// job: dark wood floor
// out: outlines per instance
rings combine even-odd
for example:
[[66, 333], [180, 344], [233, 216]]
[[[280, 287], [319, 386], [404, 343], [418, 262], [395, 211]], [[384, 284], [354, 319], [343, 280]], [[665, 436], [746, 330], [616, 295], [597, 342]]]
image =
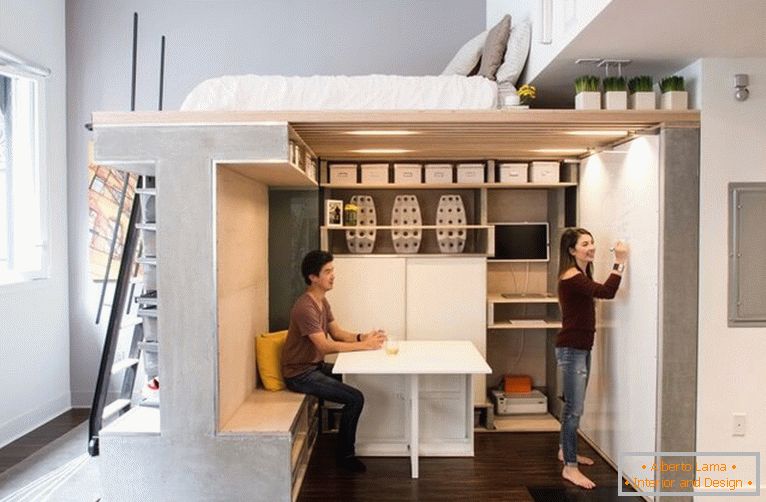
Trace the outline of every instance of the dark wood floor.
[[577, 488], [560, 478], [561, 465], [555, 458], [558, 446], [558, 433], [477, 433], [475, 437], [475, 456], [471, 458], [420, 458], [420, 479], [410, 479], [409, 458], [363, 458], [369, 472], [362, 474], [350, 474], [336, 469], [334, 461], [335, 436], [330, 434], [320, 435], [307, 471], [298, 502], [319, 501], [482, 501], [486, 500], [530, 502], [579, 501], [612, 501], [626, 502], [643, 499], [617, 496], [617, 473], [584, 442], [580, 441], [580, 453], [590, 456], [596, 461], [595, 465], [583, 467], [583, 472], [598, 484], [597, 490], [588, 491]]
[[90, 409], [71, 409], [24, 436], [0, 449], [0, 474], [20, 462], [45, 446], [68, 432], [88, 419]]

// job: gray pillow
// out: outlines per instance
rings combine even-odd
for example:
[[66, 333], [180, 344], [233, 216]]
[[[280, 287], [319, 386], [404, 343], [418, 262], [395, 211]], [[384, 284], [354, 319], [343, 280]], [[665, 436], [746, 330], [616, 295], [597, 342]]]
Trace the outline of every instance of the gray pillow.
[[511, 20], [511, 16], [507, 14], [488, 33], [481, 56], [481, 63], [478, 74], [491, 80], [495, 80], [495, 75], [503, 60], [506, 50], [510, 32]]

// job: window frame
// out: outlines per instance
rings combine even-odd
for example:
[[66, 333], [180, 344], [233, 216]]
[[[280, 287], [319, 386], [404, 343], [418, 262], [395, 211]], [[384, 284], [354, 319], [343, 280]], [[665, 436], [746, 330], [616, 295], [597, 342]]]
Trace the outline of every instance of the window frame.
[[[40, 249], [40, 266], [37, 270], [22, 271], [14, 270], [11, 265], [6, 272], [0, 271], [0, 289], [6, 289], [10, 286], [49, 279], [51, 272], [51, 251], [50, 241], [51, 237], [50, 170], [47, 160], [48, 140], [46, 117], [47, 117], [47, 97], [46, 80], [44, 76], [19, 70], [0, 63], [0, 76], [8, 78], [11, 83], [15, 79], [25, 79], [32, 82], [33, 88], [32, 92], [33, 112], [32, 120], [33, 140], [31, 154], [34, 160], [33, 191], [36, 195], [36, 202], [39, 213], [39, 241], [33, 246]], [[14, 248], [17, 244], [14, 234], [14, 225], [15, 211], [13, 199], [13, 183], [14, 169], [12, 157], [9, 153], [6, 168], [6, 188], [8, 196], [7, 207], [9, 260], [13, 260]], [[7, 137], [8, 151], [10, 153], [12, 137]]]

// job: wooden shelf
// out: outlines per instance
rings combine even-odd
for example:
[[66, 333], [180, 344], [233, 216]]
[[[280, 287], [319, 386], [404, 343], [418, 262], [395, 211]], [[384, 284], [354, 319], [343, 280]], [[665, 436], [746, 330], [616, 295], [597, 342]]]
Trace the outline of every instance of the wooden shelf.
[[550, 320], [545, 320], [532, 324], [534, 323], [513, 324], [510, 322], [495, 322], [487, 326], [488, 329], [503, 330], [533, 329], [559, 329], [563, 326], [560, 321]]
[[340, 189], [373, 190], [381, 189], [392, 190], [450, 190], [473, 189], [489, 188], [494, 189], [544, 189], [573, 187], [578, 185], [574, 182], [563, 182], [547, 184], [537, 183], [516, 184], [508, 183], [494, 183], [458, 184], [460, 183], [442, 184], [393, 184], [395, 183], [383, 184], [367, 185], [359, 183], [353, 184], [323, 184], [321, 188]]
[[509, 298], [503, 296], [499, 293], [488, 293], [487, 300], [489, 304], [513, 304], [550, 303], [558, 303], [558, 297], [550, 293], [540, 294], [515, 295]]
[[493, 228], [493, 225], [423, 225], [401, 226], [378, 225], [374, 226], [321, 226], [320, 229], [323, 230], [358, 231], [381, 230], [445, 230], [468, 229], [489, 230], [487, 229]]

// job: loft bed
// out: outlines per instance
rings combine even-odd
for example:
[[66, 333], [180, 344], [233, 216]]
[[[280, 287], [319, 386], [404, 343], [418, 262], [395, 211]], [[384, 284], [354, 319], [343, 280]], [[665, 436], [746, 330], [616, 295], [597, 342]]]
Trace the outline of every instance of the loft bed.
[[187, 95], [180, 108], [185, 111], [211, 111], [328, 110], [468, 110], [491, 109], [504, 102], [504, 97], [516, 92], [515, 86], [526, 62], [530, 47], [531, 25], [526, 19], [512, 27], [510, 15], [506, 15], [496, 25], [472, 38], [461, 47], [439, 76], [366, 75], [362, 76], [265, 76], [255, 75], [223, 76], [206, 80], [199, 84]]
[[[268, 188], [284, 187], [316, 188], [325, 184], [308, 178], [290, 158], [289, 141], [297, 142], [317, 160], [370, 159], [543, 159], [578, 158], [616, 143], [614, 131], [626, 131], [623, 138], [667, 127], [699, 127], [699, 111], [597, 111], [561, 110], [448, 110], [324, 111], [238, 111], [102, 112], [93, 113], [94, 161], [127, 171], [157, 176], [157, 264], [161, 372], [164, 376], [161, 410], [145, 420], [127, 413], [103, 435], [101, 445], [105, 492], [113, 497], [152, 493], [152, 498], [218, 496], [224, 492], [209, 479], [225, 479], [229, 494], [245, 494], [258, 500], [293, 500], [297, 497], [313, 439], [315, 403], [254, 391], [253, 333], [268, 331], [268, 274], [264, 265], [268, 260]], [[369, 136], [346, 134], [356, 130], [407, 130], [414, 134]], [[161, 465], [165, 484], [146, 485], [157, 465]], [[351, 150], [400, 148], [397, 153], [362, 155]], [[264, 407], [282, 410], [269, 421], [262, 420]], [[205, 462], [179, 463], [178, 458], [205, 458]], [[260, 312], [244, 319], [242, 312]], [[288, 401], [266, 402], [281, 397]]]

